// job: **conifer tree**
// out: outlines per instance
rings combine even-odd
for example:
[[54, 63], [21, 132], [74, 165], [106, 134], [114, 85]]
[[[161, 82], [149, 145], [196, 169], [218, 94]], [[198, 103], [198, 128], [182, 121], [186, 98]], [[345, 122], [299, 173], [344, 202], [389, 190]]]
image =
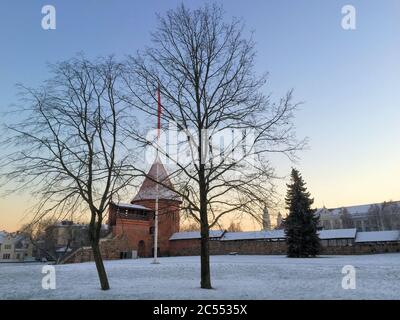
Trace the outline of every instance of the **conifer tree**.
[[285, 199], [289, 213], [284, 222], [287, 246], [287, 257], [315, 257], [320, 252], [320, 241], [317, 233], [318, 229], [319, 217], [315, 215], [315, 210], [310, 208], [314, 201], [311, 197], [298, 170], [292, 168], [291, 177], [291, 183], [287, 185], [288, 189], [286, 198]]

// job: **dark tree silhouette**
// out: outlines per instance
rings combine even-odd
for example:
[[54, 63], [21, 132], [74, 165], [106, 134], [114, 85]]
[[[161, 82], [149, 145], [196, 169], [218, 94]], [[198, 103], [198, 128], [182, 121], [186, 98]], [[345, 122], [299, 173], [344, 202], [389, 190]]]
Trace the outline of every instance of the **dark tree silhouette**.
[[102, 224], [110, 199], [119, 191], [130, 183], [133, 178], [131, 163], [135, 154], [127, 148], [125, 127], [134, 125], [134, 120], [126, 110], [126, 105], [117, 97], [121, 80], [122, 66], [112, 58], [105, 58], [92, 62], [80, 56], [73, 59], [53, 65], [51, 70], [54, 77], [44, 83], [43, 87], [36, 90], [20, 86], [23, 95], [22, 106], [17, 109], [17, 120], [10, 119], [7, 123], [6, 140], [3, 145], [7, 150], [14, 150], [3, 159], [1, 169], [6, 170], [2, 176], [3, 184], [11, 187], [10, 192], [29, 190], [37, 201], [33, 223], [43, 220], [48, 215], [56, 216], [81, 212], [90, 213], [89, 235], [102, 290], [110, 289], [100, 251], [99, 242]]
[[314, 201], [311, 197], [300, 174], [296, 169], [292, 169], [291, 176], [291, 183], [287, 185], [288, 189], [286, 199], [286, 203], [289, 213], [284, 222], [287, 246], [287, 257], [315, 257], [320, 252], [320, 242], [317, 231], [318, 231], [319, 217], [315, 215], [315, 210], [310, 208]]

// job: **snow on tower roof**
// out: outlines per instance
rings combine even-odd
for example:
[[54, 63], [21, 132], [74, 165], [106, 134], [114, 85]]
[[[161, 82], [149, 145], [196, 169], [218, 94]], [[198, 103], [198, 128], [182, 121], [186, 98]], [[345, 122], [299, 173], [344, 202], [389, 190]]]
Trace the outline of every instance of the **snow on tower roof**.
[[118, 203], [114, 203], [114, 205], [120, 208], [127, 209], [134, 209], [148, 211], [153, 211], [153, 210], [144, 206], [135, 204]]
[[[200, 232], [198, 231], [191, 231], [189, 232], [178, 232], [173, 234], [169, 239], [170, 240], [175, 240], [194, 239], [200, 239], [201, 237]], [[223, 236], [224, 232], [223, 230], [209, 230], [209, 237], [212, 238], [220, 238]]]
[[392, 231], [380, 231], [362, 232], [358, 232], [357, 234], [356, 241], [357, 243], [368, 242], [382, 242], [395, 241], [399, 241], [400, 239], [400, 232], [399, 230], [396, 230]]
[[[158, 193], [158, 199], [165, 199], [172, 200], [181, 201], [177, 193], [173, 191], [173, 185], [169, 178], [169, 176], [164, 166], [161, 162], [158, 157], [157, 157], [150, 169], [138, 192], [131, 202], [132, 204], [136, 201], [143, 200], [152, 200], [156, 199]], [[157, 193], [157, 183], [153, 180], [156, 180], [165, 185], [165, 186], [159, 184]], [[158, 180], [157, 177], [157, 169], [158, 171]]]

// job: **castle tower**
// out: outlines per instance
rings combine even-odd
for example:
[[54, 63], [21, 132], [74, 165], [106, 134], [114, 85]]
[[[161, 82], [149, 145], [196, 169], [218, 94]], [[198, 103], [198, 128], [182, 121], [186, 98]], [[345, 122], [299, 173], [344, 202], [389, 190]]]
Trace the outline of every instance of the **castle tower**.
[[[159, 254], [160, 256], [169, 254], [169, 239], [174, 232], [179, 232], [180, 220], [180, 216], [179, 214], [181, 201], [179, 196], [173, 191], [173, 185], [165, 168], [158, 157], [149, 170], [148, 174], [135, 197], [131, 201], [131, 205], [140, 205], [150, 209], [155, 210], [155, 206], [157, 194], [157, 183], [153, 180], [156, 180], [164, 185], [158, 185], [158, 218], [158, 242]], [[154, 249], [154, 235], [153, 233], [152, 245]], [[157, 169], [158, 170], [158, 181], [157, 179]], [[154, 219], [152, 225], [154, 228]]]
[[265, 207], [263, 211], [263, 230], [271, 230], [271, 224], [269, 212], [267, 207]]
[[278, 214], [276, 224], [276, 229], [281, 229], [283, 228], [282, 221], [283, 223], [283, 218], [280, 212], [278, 212]]

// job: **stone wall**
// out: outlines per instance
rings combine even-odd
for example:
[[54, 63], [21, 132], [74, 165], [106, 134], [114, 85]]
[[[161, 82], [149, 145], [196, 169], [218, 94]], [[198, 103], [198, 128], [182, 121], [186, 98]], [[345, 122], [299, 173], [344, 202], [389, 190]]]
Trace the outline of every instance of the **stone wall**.
[[[111, 239], [102, 239], [99, 244], [102, 257], [105, 260], [116, 260], [121, 258], [121, 252], [130, 252], [133, 250], [129, 243], [128, 239], [123, 235], [117, 236]], [[65, 264], [70, 263], [80, 263], [84, 262], [93, 261], [93, 253], [91, 247], [82, 247], [72, 253], [62, 260], [61, 263]]]
[[[284, 241], [268, 241], [260, 240], [262, 241], [248, 240], [228, 241], [210, 240], [210, 254], [217, 255], [221, 255], [233, 253], [254, 255], [253, 254], [265, 255], [266, 254], [286, 254], [286, 245]], [[186, 240], [176, 240], [170, 241], [170, 252], [172, 256], [195, 255], [200, 255], [200, 239], [188, 239]]]
[[[223, 255], [235, 253], [243, 255], [286, 255], [286, 245], [285, 241], [247, 240], [226, 241], [210, 240], [210, 255]], [[321, 255], [349, 255], [400, 252], [400, 242], [389, 242], [385, 243], [373, 243], [355, 244], [343, 246], [322, 246]], [[104, 260], [112, 260], [121, 259], [121, 252], [130, 252], [137, 249], [131, 246], [128, 238], [124, 235], [120, 235], [110, 239], [102, 239], [100, 243], [101, 254]], [[200, 239], [186, 239], [184, 240], [176, 240], [170, 241], [170, 256], [193, 256], [200, 255]], [[82, 247], [64, 259], [63, 263], [78, 263], [82, 262], [93, 261], [93, 255], [90, 247]]]
[[[285, 241], [246, 240], [226, 241], [210, 240], [210, 254], [215, 255], [223, 255], [233, 253], [249, 255], [273, 255], [286, 254], [286, 249], [287, 249]], [[357, 244], [342, 246], [323, 246], [321, 253], [323, 255], [348, 255], [367, 254], [393, 252], [400, 252], [400, 242], [389, 242], [385, 243], [373, 243]], [[184, 240], [173, 240], [170, 244], [170, 251], [172, 256], [179, 256], [200, 255], [200, 239], [186, 239]]]

